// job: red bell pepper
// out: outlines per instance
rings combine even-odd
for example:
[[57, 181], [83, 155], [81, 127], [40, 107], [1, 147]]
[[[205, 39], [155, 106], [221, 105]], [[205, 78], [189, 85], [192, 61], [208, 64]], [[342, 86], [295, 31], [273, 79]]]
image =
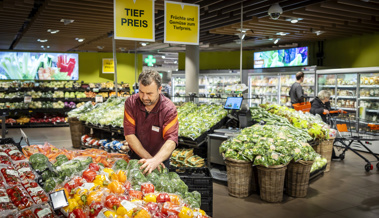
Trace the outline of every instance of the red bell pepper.
[[78, 209], [74, 209], [69, 215], [68, 218], [86, 218], [86, 214], [84, 212], [81, 208], [76, 208]]
[[60, 72], [67, 72], [69, 77], [72, 73], [75, 67], [76, 62], [74, 58], [70, 58], [68, 62], [67, 59], [67, 55], [60, 55], [58, 56], [57, 67], [60, 68]]
[[170, 196], [166, 193], [160, 193], [157, 197], [156, 199], [157, 203], [162, 203], [170, 201]]
[[117, 210], [117, 209], [120, 205], [120, 200], [114, 195], [110, 195], [106, 197], [105, 206], [106, 207], [110, 209]]
[[84, 171], [82, 176], [83, 176], [84, 179], [88, 182], [93, 182], [97, 174], [96, 171], [89, 169], [88, 169]]
[[131, 199], [135, 199], [142, 200], [143, 196], [143, 193], [141, 191], [131, 190], [129, 192], [129, 197], [130, 195]]
[[144, 195], [150, 193], [154, 193], [155, 188], [153, 184], [149, 183], [146, 183], [141, 185], [141, 190]]
[[92, 163], [89, 165], [89, 169], [96, 171], [99, 171], [100, 167], [97, 163]]
[[91, 202], [90, 208], [90, 212], [89, 214], [90, 218], [95, 218], [103, 208], [103, 205], [99, 202], [93, 202], [92, 204]]

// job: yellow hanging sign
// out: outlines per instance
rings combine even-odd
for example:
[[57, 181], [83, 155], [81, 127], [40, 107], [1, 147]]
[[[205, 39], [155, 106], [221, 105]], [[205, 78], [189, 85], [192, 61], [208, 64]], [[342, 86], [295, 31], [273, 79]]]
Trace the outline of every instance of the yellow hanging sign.
[[129, 40], [144, 41], [155, 41], [155, 28], [154, 5], [154, 0], [114, 0], [114, 35], [115, 39]]
[[167, 43], [187, 44], [194, 45], [199, 45], [199, 5], [176, 2], [165, 1], [165, 19], [164, 42]]
[[103, 58], [102, 61], [102, 73], [105, 74], [113, 74], [114, 72], [114, 60], [110, 58]]

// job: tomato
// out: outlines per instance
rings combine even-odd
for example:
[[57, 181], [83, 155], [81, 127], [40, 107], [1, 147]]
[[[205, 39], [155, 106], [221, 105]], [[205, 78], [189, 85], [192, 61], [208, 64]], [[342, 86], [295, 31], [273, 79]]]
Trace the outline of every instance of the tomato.
[[170, 215], [166, 217], [168, 218], [178, 218], [178, 216], [174, 214], [170, 214]]
[[158, 212], [159, 208], [157, 203], [151, 202], [149, 202], [146, 206], [148, 210], [151, 214], [153, 214], [157, 212]]

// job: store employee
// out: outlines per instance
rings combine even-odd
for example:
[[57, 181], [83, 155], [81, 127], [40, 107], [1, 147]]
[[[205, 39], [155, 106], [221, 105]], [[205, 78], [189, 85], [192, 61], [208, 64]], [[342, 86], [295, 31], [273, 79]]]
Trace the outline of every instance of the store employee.
[[142, 168], [144, 173], [150, 173], [155, 169], [161, 166], [169, 167], [169, 159], [178, 142], [178, 130], [179, 126], [176, 106], [167, 98], [161, 94], [161, 78], [158, 72], [154, 71], [147, 71], [141, 73], [138, 80], [139, 84], [139, 93], [133, 95], [127, 99], [125, 103], [124, 120], [124, 134], [129, 145], [132, 150], [131, 159], [141, 159], [139, 163], [143, 163]]

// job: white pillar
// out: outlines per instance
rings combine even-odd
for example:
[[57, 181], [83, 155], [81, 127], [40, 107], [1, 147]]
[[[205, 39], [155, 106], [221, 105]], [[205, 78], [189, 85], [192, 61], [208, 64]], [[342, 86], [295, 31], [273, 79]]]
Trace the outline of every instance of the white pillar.
[[186, 96], [188, 96], [190, 92], [191, 93], [199, 93], [199, 46], [197, 45], [186, 45], [185, 69], [185, 78]]

